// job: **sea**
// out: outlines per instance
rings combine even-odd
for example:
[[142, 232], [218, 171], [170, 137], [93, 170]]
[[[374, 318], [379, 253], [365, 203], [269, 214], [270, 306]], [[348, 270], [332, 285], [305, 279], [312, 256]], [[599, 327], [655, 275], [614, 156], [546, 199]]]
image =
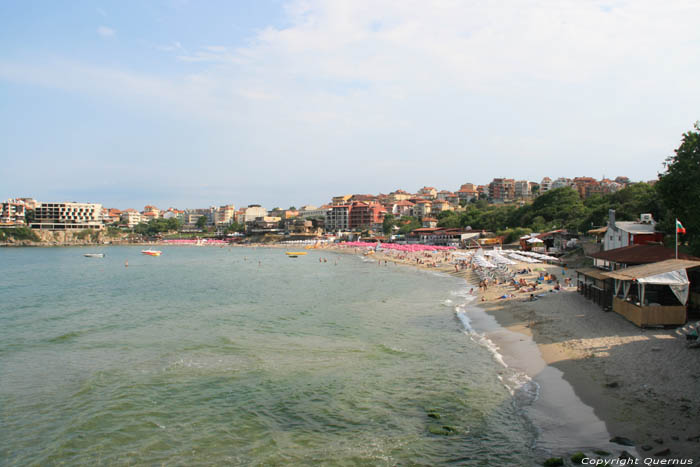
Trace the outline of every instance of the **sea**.
[[[0, 252], [0, 465], [534, 465], [539, 457], [537, 450], [538, 429], [523, 410], [538, 396], [526, 377], [505, 366], [495, 346], [470, 326], [469, 312], [473, 298], [463, 278], [391, 264], [379, 264], [364, 256], [309, 249], [307, 255], [289, 259], [280, 248], [162, 246], [159, 258], [142, 255], [139, 246], [107, 246], [103, 247], [3, 248]], [[104, 258], [85, 258], [84, 253], [106, 253]]]

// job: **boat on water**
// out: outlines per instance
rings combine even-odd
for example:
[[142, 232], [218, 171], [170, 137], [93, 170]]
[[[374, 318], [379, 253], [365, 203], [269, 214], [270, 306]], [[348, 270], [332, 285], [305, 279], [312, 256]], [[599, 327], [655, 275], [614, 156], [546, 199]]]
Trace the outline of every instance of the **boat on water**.
[[106, 255], [103, 253], [87, 253], [83, 255], [85, 256], [83, 257], [96, 258], [102, 258]]
[[291, 258], [297, 258], [298, 256], [302, 256], [307, 254], [307, 252], [285, 252], [286, 255]]
[[153, 256], [159, 256], [163, 253], [162, 252], [158, 250], [153, 250], [150, 249], [146, 250], [142, 250], [141, 253], [146, 255]]

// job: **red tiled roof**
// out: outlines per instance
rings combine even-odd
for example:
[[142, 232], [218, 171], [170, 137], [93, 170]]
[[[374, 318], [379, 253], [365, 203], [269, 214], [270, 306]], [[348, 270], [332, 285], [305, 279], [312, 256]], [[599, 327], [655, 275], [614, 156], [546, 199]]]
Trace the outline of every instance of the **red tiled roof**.
[[[657, 262], [675, 258], [675, 250], [659, 245], [643, 244], [645, 245], [634, 245], [596, 253], [589, 255], [593, 258], [619, 263], [630, 264], [645, 264]], [[679, 253], [677, 258], [689, 260], [700, 260], [699, 258], [681, 253]]]

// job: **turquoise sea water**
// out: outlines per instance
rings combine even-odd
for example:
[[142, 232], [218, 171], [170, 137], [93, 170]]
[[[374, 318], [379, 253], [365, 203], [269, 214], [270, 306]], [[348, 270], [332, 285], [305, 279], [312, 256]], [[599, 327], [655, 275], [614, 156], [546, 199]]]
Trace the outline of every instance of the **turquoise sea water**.
[[[141, 256], [139, 247], [108, 247], [100, 248], [0, 248], [0, 464], [5, 465], [96, 465], [251, 465], [360, 465], [532, 465], [535, 432], [503, 382], [504, 371], [487, 348], [471, 338], [454, 311], [462, 301], [465, 284], [457, 279], [392, 265], [380, 267], [360, 257], [313, 251], [297, 260], [284, 257], [283, 250], [205, 247], [162, 247], [163, 257]], [[106, 252], [104, 259], [83, 258], [83, 252]]]

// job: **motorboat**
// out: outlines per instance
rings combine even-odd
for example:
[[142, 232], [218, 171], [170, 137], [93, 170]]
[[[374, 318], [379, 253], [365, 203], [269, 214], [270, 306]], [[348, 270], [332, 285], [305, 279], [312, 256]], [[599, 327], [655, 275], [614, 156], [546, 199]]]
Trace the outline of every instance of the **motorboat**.
[[87, 253], [83, 255], [85, 256], [83, 257], [96, 258], [102, 258], [106, 255], [103, 253]]
[[149, 249], [147, 250], [142, 250], [141, 253], [150, 256], [159, 256], [163, 253], [162, 252], [158, 250], [153, 250]]
[[286, 255], [291, 258], [297, 258], [298, 256], [302, 256], [307, 254], [307, 252], [285, 252]]

